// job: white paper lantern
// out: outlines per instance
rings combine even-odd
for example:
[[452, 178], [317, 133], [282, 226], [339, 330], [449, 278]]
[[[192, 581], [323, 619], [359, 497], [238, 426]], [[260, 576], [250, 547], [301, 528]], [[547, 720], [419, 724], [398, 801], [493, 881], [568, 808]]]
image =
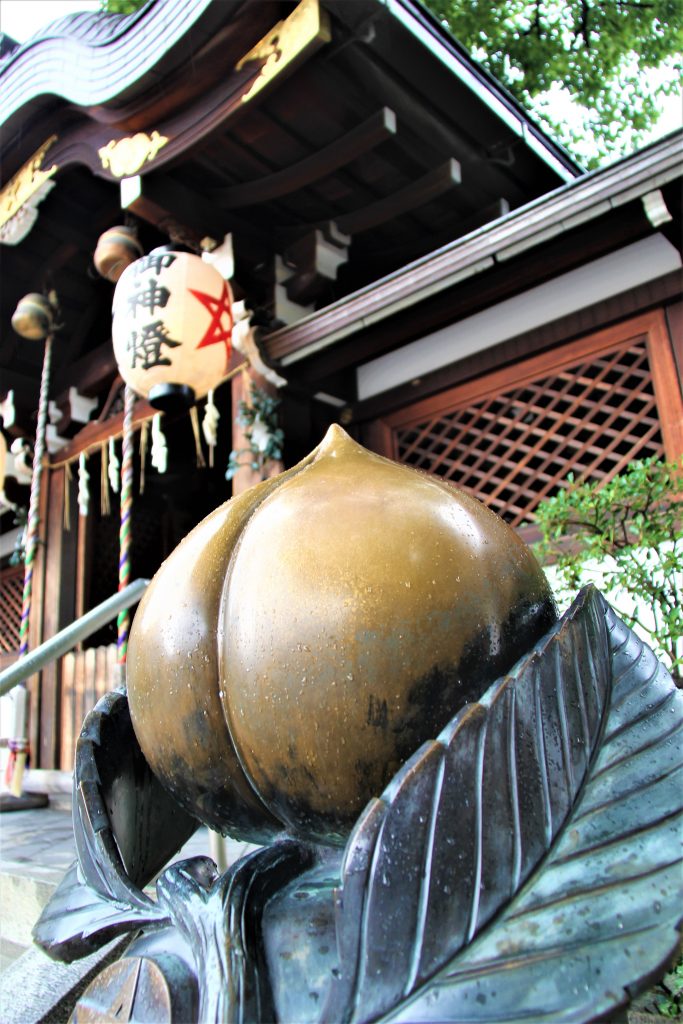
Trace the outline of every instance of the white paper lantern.
[[153, 251], [127, 268], [121, 276], [114, 293], [112, 338], [119, 371], [124, 380], [138, 394], [165, 411], [189, 406], [217, 386], [227, 373], [230, 356], [233, 319], [231, 288], [217, 271], [194, 254], [164, 247]]

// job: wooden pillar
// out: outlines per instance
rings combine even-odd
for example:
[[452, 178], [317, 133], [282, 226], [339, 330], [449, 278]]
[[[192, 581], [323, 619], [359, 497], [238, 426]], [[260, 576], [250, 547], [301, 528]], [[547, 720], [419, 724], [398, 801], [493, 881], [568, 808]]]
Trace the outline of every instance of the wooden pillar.
[[661, 424], [666, 460], [675, 461], [683, 454], [683, 401], [677, 369], [675, 354], [676, 338], [670, 337], [664, 312], [656, 309], [649, 317], [647, 337], [649, 361]]
[[[239, 410], [239, 402], [245, 402], [251, 406], [251, 385], [253, 384], [272, 396], [277, 395], [277, 388], [254, 370], [250, 368], [236, 375], [231, 382], [232, 392], [232, 413], [233, 417], [232, 432], [232, 450], [240, 450], [248, 445], [242, 428], [236, 421]], [[240, 494], [261, 481], [261, 473], [246, 466], [239, 470], [232, 480], [232, 495]], [[265, 478], [271, 478], [282, 472], [284, 467], [282, 461], [270, 461], [266, 467]]]

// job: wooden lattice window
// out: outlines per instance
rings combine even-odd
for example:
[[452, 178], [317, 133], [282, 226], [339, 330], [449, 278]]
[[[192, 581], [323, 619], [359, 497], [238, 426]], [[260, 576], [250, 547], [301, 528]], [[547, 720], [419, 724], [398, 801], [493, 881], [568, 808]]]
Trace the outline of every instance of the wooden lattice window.
[[[533, 525], [535, 507], [544, 498], [556, 492], [570, 472], [583, 479], [610, 480], [635, 458], [676, 456], [675, 425], [664, 424], [660, 396], [668, 371], [666, 413], [673, 414], [669, 393], [677, 388], [668, 337], [652, 329], [661, 320], [648, 318], [650, 329], [633, 332], [622, 327], [620, 341], [615, 344], [615, 329], [567, 345], [558, 350], [529, 359], [401, 411], [384, 422], [390, 431], [392, 456], [402, 463], [433, 473], [464, 487], [517, 528]], [[673, 413], [680, 427], [680, 411]]]
[[21, 619], [23, 586], [23, 566], [6, 570], [0, 573], [0, 651], [13, 652], [19, 650], [19, 631]]

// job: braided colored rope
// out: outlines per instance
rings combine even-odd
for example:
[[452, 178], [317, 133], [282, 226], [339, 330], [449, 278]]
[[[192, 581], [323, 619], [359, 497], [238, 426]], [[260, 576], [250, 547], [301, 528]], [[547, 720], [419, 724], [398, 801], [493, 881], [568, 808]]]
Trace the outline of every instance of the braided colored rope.
[[[126, 385], [124, 403], [123, 439], [121, 470], [121, 493], [119, 543], [119, 591], [125, 588], [130, 582], [131, 569], [130, 560], [132, 507], [133, 503], [134, 449], [133, 415], [136, 395], [130, 387]], [[118, 614], [117, 621], [117, 661], [122, 671], [126, 662], [130, 621], [127, 608]]]
[[[40, 513], [40, 502], [48, 407], [48, 402], [53, 338], [51, 334], [46, 337], [40, 387], [40, 392], [27, 525], [22, 608], [19, 632], [19, 659], [28, 654], [29, 636], [29, 622], [31, 609], [34, 573], [39, 537]], [[27, 726], [27, 698], [26, 683], [21, 683], [24, 692], [16, 696], [15, 735], [10, 744], [12, 784], [11, 789], [15, 797], [20, 795], [28, 749]]]

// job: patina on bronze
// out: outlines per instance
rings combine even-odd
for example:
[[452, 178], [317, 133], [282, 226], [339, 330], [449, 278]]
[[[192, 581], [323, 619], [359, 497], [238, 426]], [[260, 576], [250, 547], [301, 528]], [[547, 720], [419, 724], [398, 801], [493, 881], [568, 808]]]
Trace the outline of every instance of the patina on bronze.
[[129, 702], [136, 735], [152, 769], [189, 811], [215, 827], [252, 838], [283, 828], [305, 838], [328, 842], [344, 841], [365, 803], [386, 786], [405, 759], [521, 657], [557, 618], [548, 584], [532, 553], [502, 521], [470, 496], [447, 484], [367, 452], [335, 425], [312, 455], [290, 471], [229, 502], [196, 528], [162, 567], [140, 607], [131, 633], [128, 674]]

